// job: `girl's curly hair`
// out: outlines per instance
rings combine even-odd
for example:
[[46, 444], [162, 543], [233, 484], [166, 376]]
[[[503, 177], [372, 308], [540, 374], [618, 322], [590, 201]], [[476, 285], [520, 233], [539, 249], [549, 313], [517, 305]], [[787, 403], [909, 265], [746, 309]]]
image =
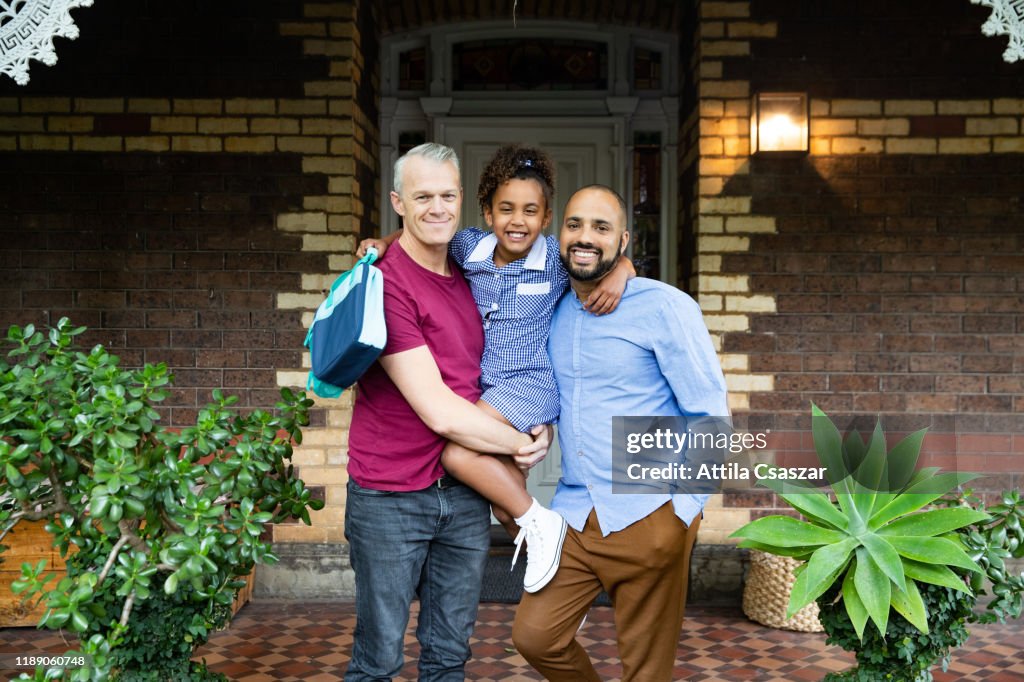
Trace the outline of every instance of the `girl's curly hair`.
[[546, 207], [550, 208], [553, 199], [555, 176], [555, 168], [549, 156], [541, 150], [516, 144], [511, 144], [500, 147], [481, 174], [477, 196], [480, 208], [482, 213], [491, 207], [495, 191], [504, 183], [512, 179], [533, 179], [539, 183], [543, 191]]

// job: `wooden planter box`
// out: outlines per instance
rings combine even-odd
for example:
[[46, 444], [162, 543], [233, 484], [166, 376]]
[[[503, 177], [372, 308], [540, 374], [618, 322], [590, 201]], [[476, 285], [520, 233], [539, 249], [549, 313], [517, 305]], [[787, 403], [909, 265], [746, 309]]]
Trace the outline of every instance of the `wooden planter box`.
[[[45, 603], [32, 610], [22, 604], [20, 595], [15, 595], [11, 590], [11, 584], [21, 576], [21, 565], [27, 562], [34, 565], [42, 559], [47, 560], [47, 571], [57, 573], [59, 579], [65, 568], [65, 563], [58, 550], [52, 546], [52, 536], [45, 531], [45, 522], [20, 521], [4, 539], [3, 543], [9, 547], [0, 557], [0, 623], [0, 627], [37, 626], [46, 610]], [[232, 608], [232, 615], [251, 599], [254, 581], [254, 571], [247, 576], [246, 585], [237, 592]]]
[[21, 565], [26, 562], [35, 565], [42, 559], [47, 560], [47, 571], [62, 574], [64, 570], [64, 561], [57, 548], [52, 546], [52, 537], [45, 529], [45, 521], [23, 521], [17, 523], [2, 542], [9, 547], [0, 557], [0, 620], [0, 627], [23, 626], [36, 626], [46, 611], [45, 604], [41, 604], [34, 610], [27, 608], [21, 601], [21, 595], [15, 595], [11, 590], [11, 584], [21, 576]]
[[232, 616], [238, 612], [242, 607], [252, 599], [254, 584], [255, 567], [246, 577], [246, 583], [236, 594], [232, 607]]

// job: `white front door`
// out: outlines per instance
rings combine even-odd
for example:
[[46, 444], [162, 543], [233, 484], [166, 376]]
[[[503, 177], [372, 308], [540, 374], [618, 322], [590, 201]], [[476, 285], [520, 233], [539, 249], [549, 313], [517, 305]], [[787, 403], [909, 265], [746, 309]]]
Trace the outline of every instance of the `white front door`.
[[602, 118], [590, 122], [579, 117], [567, 118], [536, 117], [530, 118], [453, 118], [439, 121], [437, 140], [454, 148], [460, 159], [466, 198], [463, 209], [463, 225], [487, 229], [476, 199], [477, 184], [482, 171], [497, 149], [504, 144], [517, 143], [542, 149], [554, 160], [556, 167], [556, 183], [550, 234], [557, 234], [565, 204], [571, 194], [582, 186], [595, 183], [608, 185], [623, 193], [621, 163], [619, 121]]
[[[494, 117], [478, 118], [451, 117], [437, 121], [435, 140], [454, 148], [460, 159], [465, 195], [463, 210], [463, 225], [487, 228], [476, 199], [478, 181], [482, 171], [497, 149], [504, 144], [517, 143], [542, 149], [554, 160], [556, 168], [556, 182], [551, 225], [547, 233], [557, 235], [566, 201], [580, 187], [595, 183], [605, 184], [625, 195], [624, 178], [621, 162], [621, 122], [607, 118], [589, 119], [584, 118], [520, 117], [507, 119]], [[546, 460], [532, 470], [528, 482], [528, 491], [543, 504], [550, 505], [560, 474], [560, 452], [556, 440]]]

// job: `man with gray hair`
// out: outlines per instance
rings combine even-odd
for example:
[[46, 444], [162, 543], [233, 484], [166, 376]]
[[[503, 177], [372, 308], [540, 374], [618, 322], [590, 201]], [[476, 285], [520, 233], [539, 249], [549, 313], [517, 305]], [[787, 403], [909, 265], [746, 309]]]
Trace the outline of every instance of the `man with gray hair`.
[[480, 395], [480, 365], [484, 339], [479, 313], [466, 281], [448, 256], [448, 245], [459, 225], [463, 197], [457, 157], [451, 148], [429, 142], [408, 151], [395, 165], [392, 207], [403, 218], [404, 230], [379, 266], [384, 276], [384, 303], [388, 340], [380, 358], [359, 381], [350, 432], [345, 530], [356, 580], [356, 626], [351, 660], [345, 680], [390, 680], [402, 669], [404, 638], [412, 599], [421, 601], [416, 635], [420, 643], [419, 680], [463, 680], [489, 542], [489, 502], [444, 472], [439, 459], [448, 439], [473, 450], [511, 455], [525, 467], [545, 457], [550, 430], [539, 427], [534, 438], [492, 418], [474, 405]]

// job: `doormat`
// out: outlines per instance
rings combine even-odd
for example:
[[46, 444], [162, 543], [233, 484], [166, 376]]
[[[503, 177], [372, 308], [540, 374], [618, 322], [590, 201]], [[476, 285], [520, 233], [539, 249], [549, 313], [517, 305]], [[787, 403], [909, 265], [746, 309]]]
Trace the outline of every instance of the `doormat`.
[[[496, 551], [492, 549], [485, 566], [480, 602], [485, 603], [518, 604], [522, 597], [526, 561], [525, 556], [521, 555], [514, 569], [510, 571], [511, 565], [511, 554], [503, 551]], [[611, 603], [606, 593], [602, 592], [593, 604], [601, 606], [610, 606]]]

